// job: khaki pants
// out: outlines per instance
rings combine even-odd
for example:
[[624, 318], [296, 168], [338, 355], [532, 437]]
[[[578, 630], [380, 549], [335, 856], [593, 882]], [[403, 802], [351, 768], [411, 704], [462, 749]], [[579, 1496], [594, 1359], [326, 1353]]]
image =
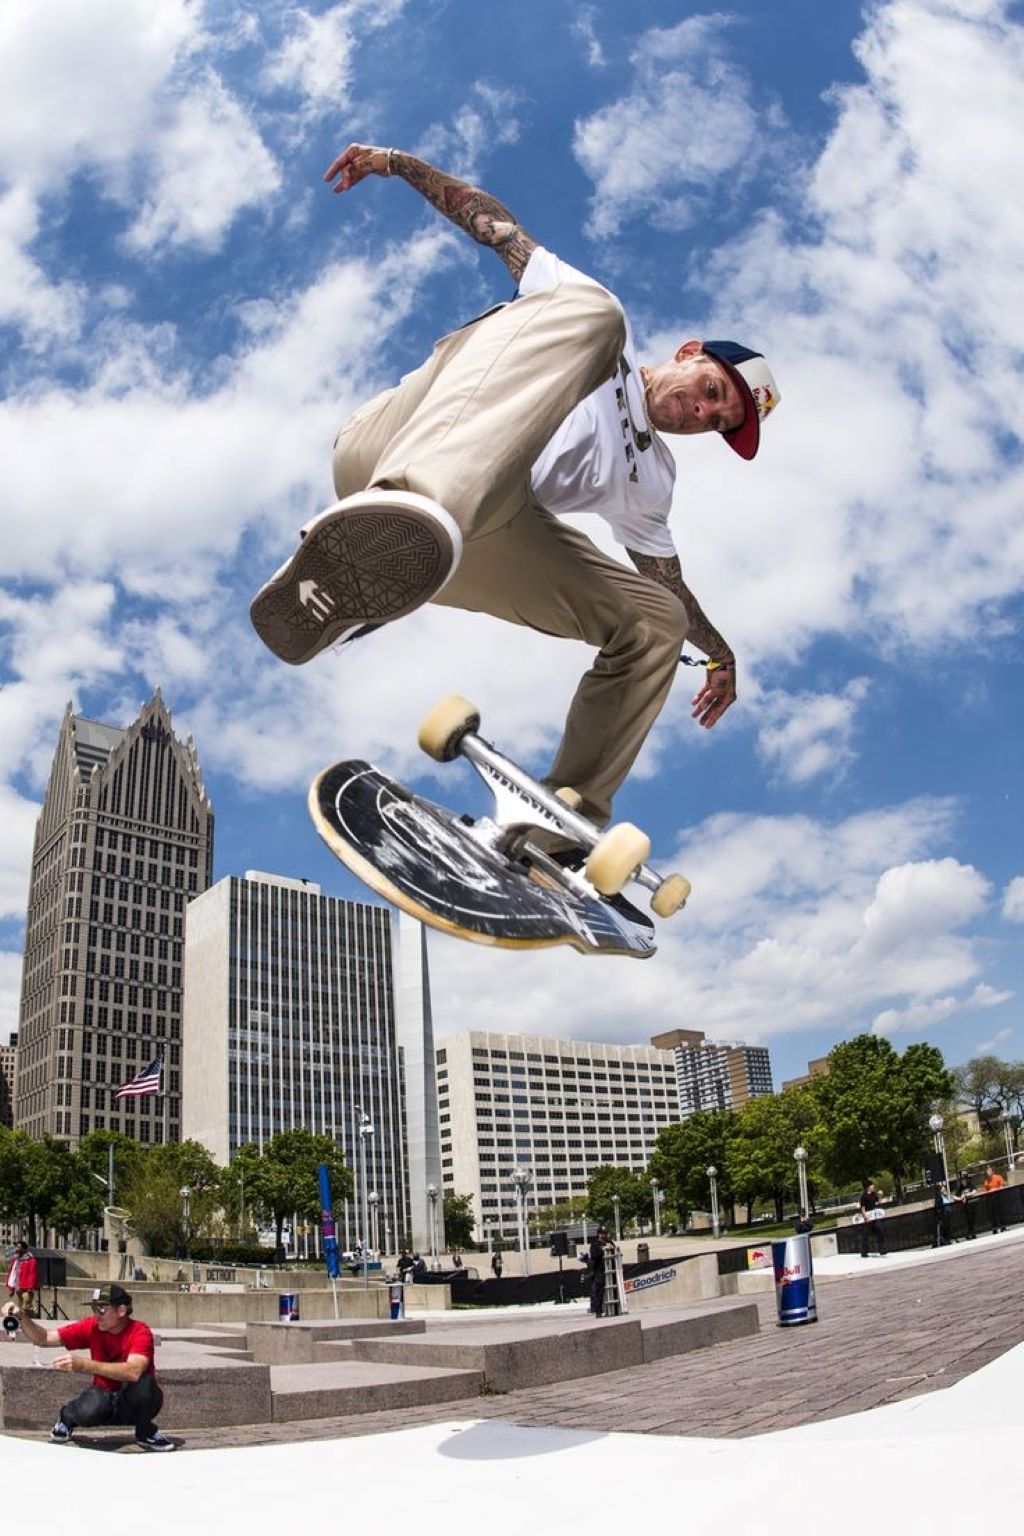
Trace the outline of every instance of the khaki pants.
[[573, 282], [523, 297], [439, 341], [427, 363], [356, 412], [337, 436], [333, 458], [334, 484], [339, 498], [372, 486], [413, 490], [439, 501], [457, 521], [465, 539], [461, 564], [435, 602], [498, 617], [551, 635], [581, 640], [598, 648], [597, 660], [583, 678], [571, 705], [561, 746], [546, 781], [579, 789], [585, 813], [602, 825], [609, 818], [612, 797], [629, 770], [670, 690], [688, 625], [684, 605], [666, 589], [602, 554], [591, 541], [538, 506], [531, 495], [529, 470], [569, 410], [615, 372], [623, 344], [623, 318], [617, 303], [602, 289]]

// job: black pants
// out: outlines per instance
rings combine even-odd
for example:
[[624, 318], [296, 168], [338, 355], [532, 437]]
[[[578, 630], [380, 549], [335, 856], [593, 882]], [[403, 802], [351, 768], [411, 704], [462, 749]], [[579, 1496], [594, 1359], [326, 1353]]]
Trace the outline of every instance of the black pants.
[[590, 1291], [590, 1312], [599, 1317], [602, 1315], [606, 1282], [604, 1270], [594, 1274], [591, 1280]]
[[882, 1230], [884, 1219], [868, 1219], [861, 1225], [861, 1257], [866, 1258], [868, 1254], [868, 1243], [869, 1235], [873, 1237], [878, 1248], [880, 1256], [885, 1256], [886, 1248], [884, 1234]]
[[70, 1428], [110, 1425], [134, 1425], [137, 1439], [147, 1438], [156, 1432], [155, 1420], [163, 1405], [163, 1394], [153, 1375], [145, 1375], [134, 1383], [130, 1383], [115, 1391], [108, 1391], [94, 1385], [61, 1408], [60, 1418]]

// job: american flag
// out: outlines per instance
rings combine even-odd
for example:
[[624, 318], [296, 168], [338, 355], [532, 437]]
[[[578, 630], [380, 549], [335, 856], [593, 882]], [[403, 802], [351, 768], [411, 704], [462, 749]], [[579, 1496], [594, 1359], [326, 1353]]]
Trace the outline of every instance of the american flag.
[[161, 1091], [161, 1077], [163, 1066], [163, 1058], [157, 1057], [117, 1091], [115, 1098], [143, 1096], [157, 1094]]

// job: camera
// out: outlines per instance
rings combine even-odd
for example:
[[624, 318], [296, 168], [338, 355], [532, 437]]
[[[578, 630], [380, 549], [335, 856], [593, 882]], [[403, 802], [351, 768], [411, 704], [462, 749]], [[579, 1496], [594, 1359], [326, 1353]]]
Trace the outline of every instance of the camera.
[[11, 1313], [3, 1317], [2, 1325], [5, 1332], [10, 1335], [14, 1335], [18, 1331], [19, 1325], [19, 1319]]

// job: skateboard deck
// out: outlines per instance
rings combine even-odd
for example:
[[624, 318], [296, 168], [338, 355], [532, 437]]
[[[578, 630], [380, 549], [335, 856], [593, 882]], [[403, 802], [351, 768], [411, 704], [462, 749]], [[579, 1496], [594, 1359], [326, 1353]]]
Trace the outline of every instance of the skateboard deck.
[[479, 835], [478, 823], [416, 794], [366, 761], [338, 761], [319, 775], [310, 789], [309, 806], [314, 824], [335, 855], [362, 881], [388, 901], [433, 928], [480, 944], [521, 949], [567, 944], [581, 952], [651, 957], [656, 949], [653, 921], [621, 897], [602, 897], [582, 876], [563, 871], [540, 853], [514, 857]]

